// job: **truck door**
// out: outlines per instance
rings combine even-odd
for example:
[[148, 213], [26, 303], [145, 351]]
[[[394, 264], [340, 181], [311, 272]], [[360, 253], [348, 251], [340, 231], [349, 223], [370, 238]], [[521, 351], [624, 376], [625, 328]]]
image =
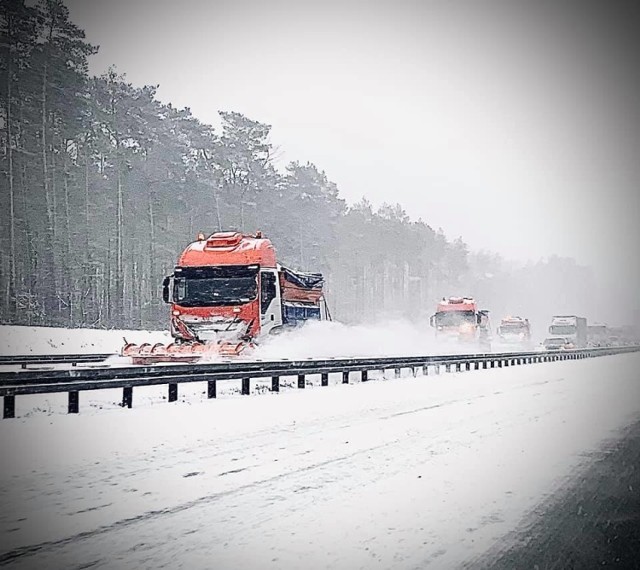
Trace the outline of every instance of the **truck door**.
[[282, 315], [280, 289], [276, 270], [262, 269], [260, 273], [260, 300], [261, 322], [261, 334], [268, 334], [274, 327], [282, 326]]

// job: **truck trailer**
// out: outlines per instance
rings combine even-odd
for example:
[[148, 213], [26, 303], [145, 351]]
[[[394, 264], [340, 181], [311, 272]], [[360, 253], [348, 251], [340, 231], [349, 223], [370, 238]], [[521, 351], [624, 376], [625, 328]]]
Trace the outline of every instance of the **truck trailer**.
[[575, 348], [585, 348], [588, 342], [587, 335], [587, 318], [573, 315], [559, 315], [552, 317], [552, 321], [548, 330], [552, 336], [563, 337], [567, 339], [573, 344]]

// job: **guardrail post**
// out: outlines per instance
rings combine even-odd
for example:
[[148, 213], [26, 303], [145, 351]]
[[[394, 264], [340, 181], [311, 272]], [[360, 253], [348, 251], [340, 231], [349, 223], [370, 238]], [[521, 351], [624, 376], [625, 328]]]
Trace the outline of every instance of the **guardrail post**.
[[304, 389], [305, 387], [305, 375], [303, 374], [299, 374], [298, 376], [298, 380], [297, 385], [299, 389]]
[[394, 376], [396, 379], [401, 377], [401, 368], [395, 368], [394, 371]]
[[169, 402], [173, 402], [177, 401], [178, 397], [178, 387], [177, 383], [170, 383], [168, 386], [168, 400]]
[[217, 387], [216, 380], [209, 380], [207, 383], [207, 396], [209, 399], [216, 398], [217, 396]]
[[321, 386], [325, 387], [328, 386], [328, 373], [325, 372], [321, 374]]
[[6, 419], [15, 418], [15, 395], [5, 395], [3, 399], [3, 418]]
[[456, 372], [460, 372], [461, 370], [461, 364], [460, 362], [456, 362], [455, 364], [455, 368]]
[[250, 395], [250, 378], [242, 378], [241, 381], [242, 382], [241, 389], [241, 394], [244, 395]]
[[349, 372], [348, 370], [344, 370], [342, 373], [342, 383], [345, 384], [349, 384]]
[[503, 367], [503, 360], [498, 360], [498, 366], [499, 368]]
[[273, 376], [271, 379], [271, 391], [274, 392], [279, 392], [280, 388], [280, 380], [279, 376]]
[[132, 408], [132, 396], [133, 388], [130, 386], [123, 388], [123, 392], [122, 407], [131, 408]]
[[488, 361], [484, 360], [482, 363], [482, 367], [483, 369], [487, 369], [488, 367]]
[[68, 414], [75, 414], [79, 413], [79, 391], [70, 391], [68, 394]]
[[451, 371], [451, 365], [450, 363], [446, 363], [445, 366], [445, 372], [450, 373]]
[[475, 361], [474, 365], [474, 369], [477, 370], [481, 369], [480, 368], [480, 363], [479, 361]]
[[471, 369], [471, 362], [467, 362], [466, 361], [465, 366], [466, 371], [470, 371]]
[[362, 370], [361, 373], [361, 382], [367, 382], [368, 380], [368, 371], [366, 370]]
[[429, 368], [428, 364], [423, 364], [422, 369], [422, 373], [424, 376], [428, 376], [429, 374]]
[[438, 375], [441, 373], [440, 367], [440, 363], [436, 363], [435, 366], [435, 374]]

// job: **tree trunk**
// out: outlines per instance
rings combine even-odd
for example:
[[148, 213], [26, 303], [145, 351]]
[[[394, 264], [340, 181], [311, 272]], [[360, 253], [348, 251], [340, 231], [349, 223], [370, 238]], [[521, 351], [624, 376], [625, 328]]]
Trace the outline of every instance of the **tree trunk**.
[[219, 202], [219, 198], [217, 190], [214, 189], [213, 193], [214, 197], [215, 207], [217, 222], [217, 231], [223, 231]]
[[117, 216], [116, 239], [116, 269], [115, 267], [116, 277], [115, 281], [116, 289], [115, 308], [119, 313], [116, 317], [116, 322], [121, 325], [124, 321], [125, 278], [123, 267], [123, 202], [122, 181], [120, 161], [118, 159], [117, 188]]
[[[71, 241], [69, 198], [68, 177], [65, 159], [63, 170], [64, 198], [65, 230], [66, 235], [65, 252], [65, 272], [63, 281], [64, 285], [64, 295], [67, 300], [68, 306], [68, 313], [69, 323], [72, 327], [74, 324], [74, 301], [75, 287], [71, 287], [75, 280], [75, 269], [76, 265], [71, 258], [71, 252], [72, 248]], [[66, 158], [66, 150], [64, 155]]]
[[7, 64], [7, 138], [8, 174], [10, 205], [10, 274], [8, 296], [6, 306], [9, 311], [9, 315], [13, 318], [17, 313], [16, 282], [16, 242], [15, 219], [15, 199], [13, 166], [12, 107], [12, 45], [11, 41], [12, 31], [12, 18], [7, 8], [7, 35], [9, 39]]
[[148, 287], [144, 292], [145, 299], [142, 301], [149, 304], [149, 301], [153, 307], [153, 295], [155, 284], [156, 272], [156, 268], [158, 261], [156, 258], [155, 241], [155, 217], [153, 200], [154, 196], [150, 192], [148, 205], [149, 225], [149, 259], [148, 274], [149, 278]]
[[45, 59], [42, 79], [41, 102], [41, 136], [43, 183], [46, 206], [46, 224], [43, 248], [43, 270], [40, 281], [45, 284], [41, 287], [45, 314], [48, 318], [55, 312], [57, 287], [54, 256], [55, 228], [53, 205], [49, 180], [47, 153], [47, 95], [46, 91], [48, 72], [48, 65]]

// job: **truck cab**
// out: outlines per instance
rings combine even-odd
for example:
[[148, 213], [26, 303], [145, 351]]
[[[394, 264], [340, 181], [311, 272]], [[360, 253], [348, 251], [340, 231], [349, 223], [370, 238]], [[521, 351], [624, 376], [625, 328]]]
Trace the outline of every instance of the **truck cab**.
[[436, 313], [430, 317], [430, 325], [436, 330], [436, 338], [455, 341], [467, 344], [479, 344], [482, 349], [490, 350], [490, 334], [489, 311], [478, 309], [476, 301], [471, 297], [450, 297], [443, 299], [438, 303]]

